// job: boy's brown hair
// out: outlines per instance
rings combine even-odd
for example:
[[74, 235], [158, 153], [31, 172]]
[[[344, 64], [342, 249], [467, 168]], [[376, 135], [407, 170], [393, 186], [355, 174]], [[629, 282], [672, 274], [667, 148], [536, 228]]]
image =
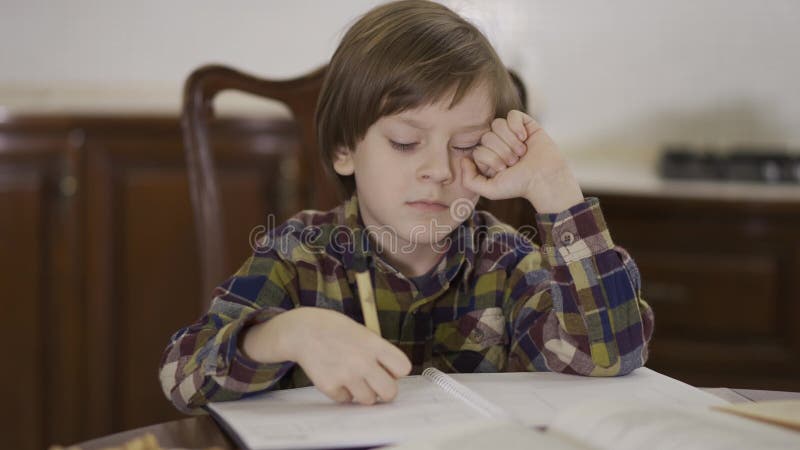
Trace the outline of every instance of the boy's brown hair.
[[505, 117], [511, 109], [522, 109], [519, 96], [506, 68], [485, 36], [473, 25], [443, 5], [423, 0], [403, 0], [379, 6], [369, 11], [348, 30], [330, 61], [317, 105], [316, 120], [318, 142], [326, 170], [338, 177], [347, 197], [355, 191], [354, 176], [339, 176], [332, 168], [337, 148], [344, 147], [353, 150], [372, 124], [382, 117], [438, 102], [455, 89], [450, 108], [458, 103], [469, 89], [481, 82], [486, 82], [495, 101], [494, 117]]

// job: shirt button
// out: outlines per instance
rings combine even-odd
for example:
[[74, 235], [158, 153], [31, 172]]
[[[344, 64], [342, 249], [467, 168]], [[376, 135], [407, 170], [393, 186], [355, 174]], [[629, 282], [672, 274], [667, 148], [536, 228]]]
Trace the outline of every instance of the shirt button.
[[575, 238], [574, 234], [571, 232], [567, 231], [561, 234], [561, 240], [562, 244], [566, 245], [570, 245], [574, 242]]

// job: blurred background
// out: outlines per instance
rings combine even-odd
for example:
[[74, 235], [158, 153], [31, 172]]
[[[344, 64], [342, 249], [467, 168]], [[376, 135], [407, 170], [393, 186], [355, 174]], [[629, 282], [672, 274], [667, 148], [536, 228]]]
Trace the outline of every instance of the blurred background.
[[[799, 147], [800, 92], [794, 85], [800, 74], [800, 33], [797, 29], [798, 5], [790, 0], [748, 1], [680, 0], [667, 3], [620, 0], [608, 5], [585, 1], [551, 2], [514, 0], [490, 1], [444, 1], [477, 24], [490, 38], [504, 61], [521, 75], [530, 92], [530, 109], [540, 117], [570, 156], [592, 157], [602, 161], [614, 156], [632, 162], [652, 162], [664, 143], [725, 147], [741, 145]], [[295, 1], [238, 1], [226, 6], [208, 1], [171, 1], [164, 4], [90, 1], [52, 2], [3, 0], [0, 93], [5, 114], [24, 112], [175, 113], [179, 110], [182, 81], [194, 67], [210, 62], [223, 63], [271, 78], [294, 77], [326, 63], [350, 22], [379, 1], [345, 0], [339, 2]], [[222, 104], [235, 112], [251, 107], [243, 98], [223, 99]]]
[[[0, 284], [5, 322], [1, 336], [7, 347], [0, 388], [7, 403], [0, 424], [17, 448], [39, 448], [55, 442], [64, 444], [179, 417], [162, 395], [157, 378], [158, 359], [171, 333], [199, 317], [207, 298], [200, 285], [197, 248], [179, 123], [183, 82], [195, 68], [215, 62], [270, 79], [294, 78], [326, 64], [348, 25], [379, 1], [179, 1], [159, 2], [0, 0]], [[585, 194], [599, 197], [616, 242], [632, 252], [643, 274], [645, 298], [653, 304], [658, 319], [649, 367], [695, 385], [800, 390], [800, 88], [800, 3], [792, 0], [613, 1], [443, 1], [485, 31], [508, 66], [521, 76], [528, 92], [528, 107], [560, 145], [577, 173]], [[297, 204], [283, 201], [291, 185], [302, 184], [292, 152], [298, 142], [286, 107], [226, 92], [215, 102], [219, 119], [212, 129], [226, 209], [227, 270], [234, 270], [249, 252], [248, 233], [272, 211], [285, 218]]]

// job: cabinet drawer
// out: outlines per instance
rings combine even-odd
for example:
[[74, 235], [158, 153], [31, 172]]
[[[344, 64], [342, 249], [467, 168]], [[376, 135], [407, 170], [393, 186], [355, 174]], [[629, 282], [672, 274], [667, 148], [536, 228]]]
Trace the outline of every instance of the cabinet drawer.
[[773, 335], [777, 332], [777, 300], [779, 269], [777, 258], [769, 255], [703, 253], [681, 250], [669, 251], [630, 250], [641, 271], [644, 299], [653, 306], [656, 317], [656, 332], [661, 336], [682, 336], [685, 332], [698, 337], [713, 336], [717, 338], [734, 335], [764, 336]]

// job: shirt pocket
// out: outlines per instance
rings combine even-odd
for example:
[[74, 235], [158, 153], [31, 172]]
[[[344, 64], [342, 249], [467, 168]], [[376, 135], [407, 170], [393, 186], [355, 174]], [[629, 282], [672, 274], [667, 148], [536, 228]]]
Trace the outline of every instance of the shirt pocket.
[[447, 357], [459, 352], [476, 352], [485, 357], [494, 355], [487, 354], [493, 347], [504, 346], [509, 342], [505, 329], [505, 319], [501, 307], [491, 307], [489, 308], [472, 311], [456, 320], [439, 324], [435, 331], [435, 339], [434, 352]]

